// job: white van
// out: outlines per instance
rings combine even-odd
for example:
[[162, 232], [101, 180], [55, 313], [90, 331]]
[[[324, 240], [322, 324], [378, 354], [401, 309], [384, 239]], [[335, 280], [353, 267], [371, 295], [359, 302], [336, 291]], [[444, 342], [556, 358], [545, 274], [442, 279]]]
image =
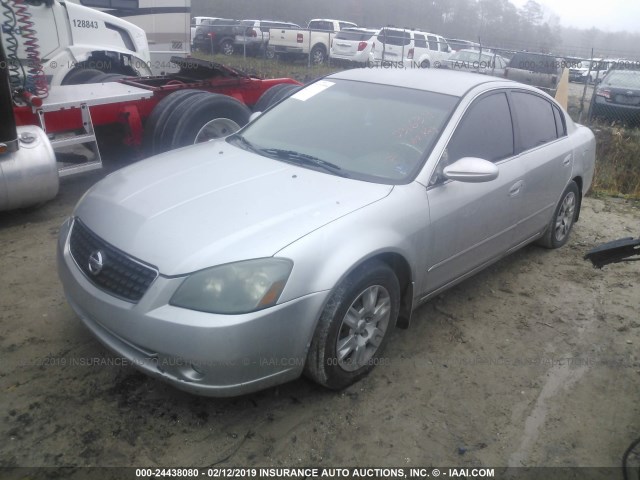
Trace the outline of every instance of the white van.
[[425, 68], [438, 67], [448, 59], [452, 51], [445, 38], [439, 35], [416, 30], [402, 29], [391, 27], [385, 27], [380, 30], [377, 37], [379, 43], [374, 52], [376, 62], [391, 62], [402, 63], [406, 68], [416, 67]]

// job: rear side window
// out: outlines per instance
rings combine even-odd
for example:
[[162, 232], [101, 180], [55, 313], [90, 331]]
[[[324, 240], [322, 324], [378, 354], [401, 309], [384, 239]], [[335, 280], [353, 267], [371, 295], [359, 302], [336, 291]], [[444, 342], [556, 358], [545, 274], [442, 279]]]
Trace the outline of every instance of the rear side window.
[[333, 24], [332, 22], [324, 21], [316, 21], [314, 22], [310, 22], [309, 25], [309, 29], [324, 31], [333, 31]]
[[427, 48], [427, 43], [424, 35], [419, 34], [415, 34], [414, 37], [415, 47], [420, 48]]
[[566, 124], [564, 119], [564, 115], [562, 114], [560, 110], [557, 106], [553, 105], [553, 109], [556, 125], [557, 138], [562, 137], [567, 134], [566, 129]]
[[405, 46], [409, 45], [410, 41], [410, 36], [409, 32], [401, 30], [384, 28], [378, 35], [378, 40], [383, 43], [399, 46]]
[[518, 133], [521, 144], [521, 150], [524, 151], [557, 139], [556, 120], [552, 104], [545, 99], [537, 95], [523, 92], [512, 92], [511, 97], [513, 101], [514, 110], [517, 116], [518, 124]]
[[509, 105], [505, 93], [494, 93], [476, 100], [467, 111], [447, 147], [448, 164], [465, 157], [476, 157], [495, 162], [513, 156], [514, 152], [514, 135]]
[[427, 36], [429, 44], [429, 49], [432, 50], [438, 50], [438, 42], [436, 37], [434, 36], [428, 35], [430, 36]]

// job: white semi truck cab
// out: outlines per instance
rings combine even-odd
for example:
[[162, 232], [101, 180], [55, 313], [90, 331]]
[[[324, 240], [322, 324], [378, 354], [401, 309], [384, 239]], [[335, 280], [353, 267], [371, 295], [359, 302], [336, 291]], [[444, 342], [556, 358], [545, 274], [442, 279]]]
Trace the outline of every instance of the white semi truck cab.
[[150, 76], [150, 52], [145, 31], [129, 22], [94, 9], [66, 1], [50, 0], [0, 0], [0, 23], [6, 52], [12, 67], [11, 84], [19, 83], [19, 78], [37, 78], [36, 83], [52, 86], [68, 83], [86, 83], [91, 72], [100, 71], [105, 73]]

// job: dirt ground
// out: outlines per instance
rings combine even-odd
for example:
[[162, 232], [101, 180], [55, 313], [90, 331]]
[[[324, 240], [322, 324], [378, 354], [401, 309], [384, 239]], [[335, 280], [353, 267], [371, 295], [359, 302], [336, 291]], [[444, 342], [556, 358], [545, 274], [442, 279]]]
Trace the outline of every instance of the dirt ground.
[[589, 248], [608, 240], [640, 234], [640, 206], [621, 199], [587, 199], [569, 244], [552, 252], [531, 245], [416, 310], [411, 329], [394, 331], [382, 364], [361, 382], [339, 393], [324, 390], [305, 379], [243, 397], [221, 400], [187, 395], [128, 367], [100, 365], [101, 360], [112, 357], [89, 333], [67, 304], [55, 271], [55, 244], [58, 228], [82, 194], [103, 172], [65, 181], [56, 200], [32, 212], [0, 213], [0, 467], [27, 466], [323, 466], [618, 466], [624, 449], [640, 434], [640, 360], [640, 264], [618, 264], [597, 271], [581, 258]]

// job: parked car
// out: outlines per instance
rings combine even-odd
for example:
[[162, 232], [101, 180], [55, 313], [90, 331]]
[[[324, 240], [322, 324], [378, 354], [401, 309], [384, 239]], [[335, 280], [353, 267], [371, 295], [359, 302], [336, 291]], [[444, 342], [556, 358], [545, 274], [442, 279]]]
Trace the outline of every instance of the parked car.
[[196, 34], [193, 41], [193, 46], [195, 50], [199, 50], [210, 53], [221, 53], [225, 55], [232, 55], [234, 52], [234, 44], [236, 37], [240, 32], [239, 20], [230, 19], [219, 19], [212, 20], [203, 20], [200, 26], [196, 28]]
[[376, 45], [376, 36], [379, 30], [363, 28], [345, 28], [336, 34], [331, 43], [330, 55], [330, 59], [340, 62], [360, 64], [370, 64], [375, 61], [374, 53]]
[[451, 49], [452, 53], [462, 50], [480, 50], [481, 46], [479, 43], [467, 40], [461, 39], [452, 39], [446, 38], [446, 40]]
[[389, 62], [401, 64], [406, 67], [417, 66], [421, 68], [438, 67], [451, 56], [451, 50], [445, 39], [441, 36], [422, 31], [385, 27], [380, 30], [377, 37], [377, 42], [381, 45], [377, 45], [374, 54], [375, 62]]
[[590, 187], [594, 171], [595, 139], [589, 128], [575, 124], [552, 98], [532, 87], [493, 77], [443, 70], [350, 69], [312, 83], [275, 105], [232, 136], [170, 152], [116, 171], [92, 187], [60, 229], [57, 254], [60, 278], [70, 305], [98, 339], [132, 365], [183, 390], [211, 396], [228, 396], [246, 393], [295, 379], [303, 373], [328, 388], [340, 389], [360, 379], [378, 363], [394, 326], [408, 327], [415, 307], [533, 240], [553, 249], [564, 245], [579, 214], [582, 196]]
[[608, 120], [616, 120], [631, 123], [637, 123], [640, 118], [640, 71], [636, 70], [612, 70], [606, 74], [595, 90], [591, 103], [591, 116], [595, 116]]
[[203, 21], [207, 20], [208, 21], [214, 21], [219, 19], [216, 17], [211, 17], [197, 16], [191, 18], [190, 33], [190, 38], [192, 47], [196, 33], [197, 27], [201, 25]]
[[269, 58], [273, 58], [273, 55], [267, 52], [273, 52], [273, 49], [269, 49], [270, 29], [287, 29], [292, 30], [301, 28], [299, 25], [289, 22], [269, 20], [241, 20], [239, 32], [236, 35], [234, 43], [238, 50], [242, 50], [246, 48], [247, 53], [253, 55], [265, 55]]
[[504, 76], [504, 71], [507, 64], [506, 60], [496, 54], [481, 52], [477, 50], [468, 50], [467, 49], [457, 51], [446, 61], [442, 63], [442, 68], [447, 68], [453, 70], [467, 71], [498, 76]]
[[517, 52], [510, 60], [505, 71], [505, 77], [522, 83], [534, 86], [553, 96], [557, 89], [558, 84], [562, 75], [562, 71], [566, 63], [563, 59], [548, 55], [528, 52]]

